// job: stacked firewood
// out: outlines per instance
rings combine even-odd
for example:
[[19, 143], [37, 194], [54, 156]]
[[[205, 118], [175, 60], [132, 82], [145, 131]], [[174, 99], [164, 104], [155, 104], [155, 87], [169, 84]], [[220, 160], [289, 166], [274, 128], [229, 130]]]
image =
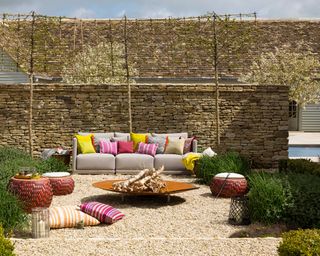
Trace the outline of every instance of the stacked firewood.
[[124, 181], [116, 182], [112, 185], [114, 190], [122, 192], [152, 192], [159, 193], [166, 186], [165, 182], [161, 179], [160, 174], [164, 169], [163, 165], [159, 170], [155, 170], [154, 167], [152, 170], [148, 169], [145, 169], [138, 173], [137, 175], [130, 178]]

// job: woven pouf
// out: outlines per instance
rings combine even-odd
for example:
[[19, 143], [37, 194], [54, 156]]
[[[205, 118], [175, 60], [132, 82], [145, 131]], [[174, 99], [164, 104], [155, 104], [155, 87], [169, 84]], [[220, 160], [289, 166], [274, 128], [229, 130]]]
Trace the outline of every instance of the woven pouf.
[[52, 188], [54, 196], [55, 195], [65, 195], [70, 194], [73, 192], [74, 188], [74, 181], [70, 173], [66, 172], [52, 172], [48, 173], [45, 173], [41, 176], [49, 178]]
[[27, 213], [31, 213], [32, 208], [39, 207], [49, 207], [51, 203], [53, 195], [51, 186], [50, 182], [48, 178], [30, 179], [23, 179], [11, 178], [8, 186], [8, 190], [12, 193], [17, 196], [19, 200], [23, 203], [23, 208]]
[[227, 197], [241, 196], [245, 194], [247, 191], [247, 182], [244, 176], [236, 173], [219, 173], [213, 177], [212, 181], [210, 185], [210, 189], [212, 193], [214, 196]]

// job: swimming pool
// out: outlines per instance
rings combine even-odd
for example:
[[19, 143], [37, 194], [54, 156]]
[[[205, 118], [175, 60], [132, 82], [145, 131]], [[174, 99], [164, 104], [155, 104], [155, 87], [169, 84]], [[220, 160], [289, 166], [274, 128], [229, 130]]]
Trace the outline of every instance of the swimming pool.
[[289, 151], [288, 149], [289, 157], [319, 157], [320, 155], [320, 146], [289, 146]]

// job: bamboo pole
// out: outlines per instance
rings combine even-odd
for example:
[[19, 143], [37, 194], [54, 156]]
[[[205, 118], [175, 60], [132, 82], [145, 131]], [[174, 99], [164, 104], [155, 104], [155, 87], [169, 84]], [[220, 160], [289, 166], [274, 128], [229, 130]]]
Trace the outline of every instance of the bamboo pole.
[[126, 77], [126, 81], [128, 89], [128, 106], [129, 124], [129, 131], [132, 132], [132, 119], [131, 98], [131, 86], [129, 77], [130, 77], [129, 71], [128, 60], [128, 49], [127, 26], [127, 18], [128, 17], [124, 16], [125, 21], [124, 26], [124, 35], [125, 53], [125, 59]]
[[29, 108], [29, 152], [32, 158], [33, 156], [33, 128], [32, 130], [33, 122], [33, 83], [34, 61], [33, 57], [34, 53], [34, 34], [35, 18], [35, 14], [36, 13], [32, 12], [31, 35], [31, 39], [30, 64], [30, 89]]
[[215, 13], [213, 16], [213, 42], [214, 50], [213, 57], [214, 71], [215, 91], [215, 98], [216, 118], [216, 143], [218, 147], [220, 144], [220, 121], [219, 102], [219, 92], [218, 63], [218, 44], [217, 37], [216, 20], [217, 18]]

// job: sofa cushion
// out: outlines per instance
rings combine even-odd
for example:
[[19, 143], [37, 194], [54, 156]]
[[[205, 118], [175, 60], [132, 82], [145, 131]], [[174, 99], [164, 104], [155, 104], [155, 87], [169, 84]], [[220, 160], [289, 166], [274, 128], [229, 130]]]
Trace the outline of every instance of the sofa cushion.
[[118, 153], [118, 149], [117, 144], [118, 146], [117, 142], [110, 142], [110, 141], [105, 139], [101, 139], [100, 142], [100, 153], [105, 153], [115, 155]]
[[186, 139], [188, 138], [188, 133], [186, 132], [182, 132], [180, 133], [153, 133], [152, 135], [156, 137], [160, 136], [162, 137], [177, 138], [181, 138], [179, 137]]
[[77, 155], [76, 163], [77, 169], [82, 170], [114, 170], [115, 168], [115, 157], [111, 154], [107, 154], [93, 153], [91, 154], [81, 154]]
[[146, 143], [147, 139], [147, 135], [149, 134], [142, 134], [134, 133], [130, 133], [130, 138], [132, 142], [133, 140], [133, 146], [135, 153], [138, 149], [138, 146], [140, 142], [145, 143]]
[[166, 171], [169, 170], [185, 170], [185, 168], [182, 161], [182, 155], [170, 154], [156, 154], [154, 158], [154, 167], [157, 169], [161, 168], [161, 166], [164, 166], [164, 170]]
[[127, 138], [126, 141], [129, 141], [130, 139], [130, 133], [116, 132], [114, 133], [114, 137], [126, 137]]
[[185, 139], [185, 141], [184, 145], [183, 154], [185, 154], [191, 152], [192, 152], [192, 145], [193, 141], [195, 138], [196, 137], [193, 137]]
[[113, 132], [99, 133], [92, 133], [82, 132], [77, 133], [80, 135], [86, 135], [93, 134], [93, 141], [95, 148], [96, 152], [100, 152], [100, 140], [103, 139], [110, 140], [113, 136], [114, 138], [114, 134]]
[[168, 143], [167, 145], [164, 153], [167, 154], [176, 154], [181, 155], [183, 154], [185, 139], [183, 138], [178, 138], [172, 139], [174, 138], [169, 138]]
[[154, 166], [154, 159], [152, 156], [144, 154], [133, 153], [131, 154], [126, 153], [122, 154], [118, 154], [116, 157], [116, 169], [119, 170], [141, 170], [147, 168], [153, 168]]
[[137, 153], [141, 154], [145, 154], [153, 156], [156, 154], [156, 149], [157, 151], [158, 144], [148, 144], [141, 142], [140, 142], [138, 146], [138, 148]]
[[149, 144], [158, 144], [158, 146], [156, 152], [157, 154], [161, 154], [164, 153], [166, 144], [167, 142], [167, 138], [165, 137], [158, 137], [150, 136], [151, 135], [147, 136], [147, 140]]
[[131, 141], [119, 141], [117, 142], [118, 144], [118, 154], [125, 153], [133, 153], [133, 142]]
[[92, 142], [93, 135], [91, 134], [86, 135], [82, 135], [76, 134], [75, 136], [77, 139], [78, 146], [81, 153], [85, 154], [90, 153], [94, 153], [96, 152], [94, 146]]

